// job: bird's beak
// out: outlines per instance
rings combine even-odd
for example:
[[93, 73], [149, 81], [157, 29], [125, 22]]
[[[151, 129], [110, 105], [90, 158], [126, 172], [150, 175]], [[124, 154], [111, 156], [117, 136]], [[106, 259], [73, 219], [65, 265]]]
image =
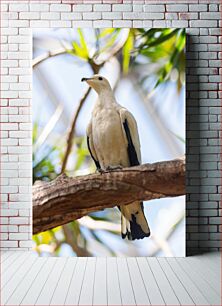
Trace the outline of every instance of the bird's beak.
[[82, 82], [90, 80], [92, 78], [82, 78], [81, 81]]

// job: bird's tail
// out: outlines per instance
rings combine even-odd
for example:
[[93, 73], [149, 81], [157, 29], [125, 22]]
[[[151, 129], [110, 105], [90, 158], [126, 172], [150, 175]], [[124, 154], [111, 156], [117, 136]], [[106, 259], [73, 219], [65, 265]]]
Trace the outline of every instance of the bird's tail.
[[124, 239], [127, 237], [129, 240], [142, 239], [145, 237], [149, 237], [150, 235], [150, 231], [143, 209], [143, 202], [132, 202], [134, 203], [128, 205], [120, 206], [121, 214], [121, 228], [122, 238]]

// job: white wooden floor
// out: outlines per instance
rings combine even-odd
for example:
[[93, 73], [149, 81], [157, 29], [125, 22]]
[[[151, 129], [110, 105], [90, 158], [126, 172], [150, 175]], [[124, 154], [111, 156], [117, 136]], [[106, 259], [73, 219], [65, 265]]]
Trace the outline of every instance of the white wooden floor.
[[18, 252], [1, 252], [1, 300], [0, 305], [119, 305], [221, 305], [221, 258], [219, 253], [215, 253], [192, 257], [184, 258], [65, 258], [43, 258], [37, 257], [30, 252]]

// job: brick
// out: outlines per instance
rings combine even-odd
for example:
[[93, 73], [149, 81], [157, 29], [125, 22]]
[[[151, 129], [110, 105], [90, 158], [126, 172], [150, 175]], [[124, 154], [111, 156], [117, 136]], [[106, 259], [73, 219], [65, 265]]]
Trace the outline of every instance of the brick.
[[1, 4], [1, 11], [4, 12], [8, 11], [8, 4]]
[[136, 12], [142, 12], [143, 10], [143, 5], [139, 4], [134, 4], [133, 7], [133, 11]]
[[186, 20], [198, 19], [198, 13], [179, 13], [179, 19]]
[[214, 12], [218, 11], [219, 8], [217, 4], [209, 4], [209, 11], [214, 11]]
[[188, 21], [186, 20], [173, 20], [172, 23], [172, 27], [175, 27], [184, 28], [188, 27]]
[[12, 99], [14, 100], [9, 100], [9, 105], [12, 106], [29, 106], [30, 104], [29, 100], [25, 99]]
[[71, 11], [71, 5], [67, 4], [51, 4], [50, 7], [50, 11], [64, 12], [68, 12]]
[[8, 153], [13, 154], [26, 154], [31, 153], [31, 148], [27, 146], [28, 147], [22, 146], [10, 146], [12, 147], [8, 147]]
[[40, 13], [38, 12], [20, 12], [19, 15], [19, 19], [39, 19], [40, 17]]
[[13, 247], [17, 248], [18, 246], [18, 241], [1, 241], [1, 248], [9, 248]]
[[143, 21], [141, 20], [133, 20], [133, 24], [132, 27], [135, 28], [142, 28], [143, 26]]
[[102, 14], [102, 19], [113, 19], [111, 20], [118, 19], [122, 19], [122, 13], [120, 12], [105, 12], [103, 13]]
[[9, 239], [12, 240], [28, 240], [28, 234], [26, 233], [10, 233], [9, 235]]
[[29, 209], [20, 209], [19, 212], [19, 216], [23, 217], [27, 217], [30, 216], [29, 210], [30, 211]]
[[216, 240], [221, 241], [222, 236], [221, 233], [210, 233], [210, 240]]
[[79, 21], [72, 21], [72, 25], [74, 28], [85, 27], [92, 27], [93, 25], [92, 21], [90, 20], [81, 20]]
[[71, 21], [64, 20], [61, 20], [57, 21], [50, 21], [50, 27], [55, 28], [70, 28], [71, 26]]
[[124, 27], [128, 28], [127, 27], [131, 28], [132, 26], [132, 21], [128, 20], [114, 20], [113, 23], [113, 27], [116, 28], [114, 27], [119, 28], [126, 28]]
[[42, 4], [38, 3], [30, 3], [29, 6], [30, 7], [30, 11], [39, 12], [45, 12], [49, 11], [49, 4], [41, 3]]
[[[88, 13], [83, 13], [83, 19], [94, 20], [96, 20], [101, 19], [102, 15], [101, 12], [86, 12]], [[109, 14], [108, 12], [107, 14]]]
[[207, 233], [192, 233], [191, 238], [193, 240], [198, 240], [199, 241], [204, 240], [208, 240], [209, 236], [209, 234]]
[[210, 19], [214, 20], [216, 19], [220, 20], [221, 16], [221, 13], [209, 12], [201, 12], [200, 15], [200, 19], [205, 19], [209, 20]]
[[10, 224], [13, 224], [24, 225], [29, 223], [29, 218], [25, 217], [12, 217], [14, 218], [10, 218]]
[[29, 52], [8, 52], [8, 58], [11, 59], [30, 59], [30, 55]]
[[23, 75], [30, 74], [31, 70], [30, 68], [10, 68], [9, 70], [9, 74], [16, 75]]
[[112, 7], [112, 11], [115, 12], [127, 12], [132, 11], [132, 5], [130, 4], [113, 4]]
[[3, 170], [1, 171], [3, 179], [4, 177], [9, 178], [14, 177], [18, 177], [18, 171], [16, 170]]
[[73, 12], [71, 13], [61, 13], [61, 19], [64, 20], [80, 20], [82, 19], [82, 15], [81, 13]]
[[20, 44], [19, 47], [19, 51], [30, 51], [31, 50], [30, 45], [31, 44], [25, 43], [24, 44]]
[[217, 210], [213, 209], [215, 210], [205, 209], [207, 210], [200, 210], [199, 215], [200, 216], [212, 217], [217, 216]]
[[166, 10], [169, 12], [187, 12], [188, 10], [188, 5], [178, 4], [174, 4], [170, 5], [166, 5]]
[[5, 124], [1, 124], [1, 130], [18, 130], [18, 124], [16, 123], [3, 123]]
[[218, 76], [212, 75], [214, 76], [209, 76], [209, 81], [212, 82], [216, 82], [220, 83], [221, 81], [221, 77], [219, 74]]
[[29, 27], [29, 21], [27, 20], [9, 20], [9, 27], [25, 27], [25, 28]]
[[19, 247], [20, 247], [23, 248], [21, 247], [31, 248], [32, 246], [32, 242], [30, 241], [19, 241]]
[[[59, 20], [60, 18], [60, 13], [58, 12], [42, 12], [41, 15], [41, 19], [46, 20], [44, 19], [49, 20]], [[63, 12], [62, 14], [64, 14]]]
[[18, 35], [18, 28], [2, 28], [1, 31], [1, 35]]
[[199, 12], [203, 11], [207, 11], [207, 4], [189, 4], [189, 11]]
[[199, 58], [202, 59], [216, 59], [217, 57], [217, 53], [215, 52], [199, 52]]
[[18, 67], [18, 61], [16, 60], [2, 60], [1, 62], [1, 66], [4, 67]]
[[19, 232], [28, 233], [26, 232], [31, 232], [31, 226], [19, 226]]
[[149, 27], [147, 28], [152, 27], [152, 21], [148, 20], [144, 20], [143, 23], [143, 27], [146, 27], [144, 28]]
[[30, 28], [19, 28], [19, 34], [22, 35], [29, 35], [29, 37], [32, 33], [32, 29]]
[[111, 11], [111, 4], [94, 4], [93, 6], [93, 10], [96, 12], [97, 11], [102, 12]]
[[107, 27], [112, 27], [112, 21], [110, 20], [96, 20], [93, 22], [93, 26], [96, 27], [100, 28]]
[[9, 121], [12, 122], [30, 122], [30, 116], [26, 115], [9, 115]]
[[24, 12], [29, 10], [29, 5], [24, 3], [25, 4], [20, 3], [22, 4], [9, 4], [9, 12], [15, 12], [13, 11], [18, 12], [22, 11]]
[[84, 12], [91, 12], [92, 10], [92, 5], [90, 4], [75, 4], [77, 5], [73, 5], [73, 11]]
[[[18, 212], [17, 210], [7, 209], [1, 209], [1, 216], [4, 217], [18, 216]], [[17, 186], [13, 186], [13, 187], [8, 187], [9, 188], [11, 188], [12, 191], [16, 191], [14, 190], [18, 187]], [[3, 190], [7, 188], [7, 187], [5, 186], [2, 186], [2, 188]], [[11, 191], [7, 192], [10, 193], [11, 193]]]
[[2, 138], [1, 145], [4, 146], [13, 146], [18, 145], [18, 140], [16, 139], [4, 138], [3, 140]]
[[219, 247], [217, 248], [221, 247], [221, 241], [200, 241], [199, 244], [200, 247], [208, 247], [210, 248], [215, 247]]
[[178, 13], [165, 13], [165, 19], [167, 19], [172, 20], [170, 19], [177, 20], [178, 18]]
[[144, 5], [143, 8], [144, 8], [144, 12], [159, 12], [157, 13], [161, 12], [165, 12], [165, 10], [164, 5]]
[[212, 67], [221, 67], [221, 61], [219, 60], [210, 60], [209, 62], [209, 66]]
[[30, 22], [30, 26], [34, 28], [49, 28], [50, 26], [50, 24], [48, 20], [31, 20]]
[[1, 233], [1, 237], [0, 235], [1, 239], [1, 241], [8, 240], [9, 236], [8, 233]]
[[209, 27], [209, 28], [213, 27], [217, 27], [217, 21], [215, 20], [190, 20], [190, 26], [193, 27], [199, 27], [197, 28], [201, 27], [199, 28], [203, 27], [204, 28]]
[[208, 47], [208, 51], [221, 51], [221, 47], [220, 44], [209, 44]]
[[152, 19], [150, 20], [156, 19], [154, 20], [159, 19], [164, 19], [164, 14], [162, 13], [153, 13], [141, 12], [143, 13], [137, 12], [123, 12], [123, 19]]
[[209, 29], [210, 35], [219, 35], [217, 36], [221, 35], [221, 29], [219, 28], [211, 28], [213, 29]]
[[[0, 217], [0, 224], [2, 225], [10, 223], [9, 222], [9, 218], [5, 217]], [[1, 194], [1, 201], [3, 201], [2, 197], [3, 197]]]

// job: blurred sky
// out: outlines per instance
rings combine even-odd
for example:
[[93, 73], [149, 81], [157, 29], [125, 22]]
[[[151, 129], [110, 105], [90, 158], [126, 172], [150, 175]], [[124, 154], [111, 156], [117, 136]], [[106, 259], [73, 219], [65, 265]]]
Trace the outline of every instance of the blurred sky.
[[[155, 108], [155, 114], [149, 104], [149, 98], [147, 106], [142, 102], [139, 94], [129, 79], [123, 78], [119, 83], [115, 93], [116, 98], [119, 103], [129, 109], [137, 120], [141, 144], [142, 160], [143, 163], [149, 163], [167, 160], [182, 156], [185, 152], [185, 143], [177, 138], [180, 137], [185, 140], [185, 88], [183, 88], [178, 96], [175, 82], [170, 82], [166, 85], [162, 84], [154, 91], [150, 97]], [[78, 102], [87, 87], [86, 84], [81, 83], [81, 78], [90, 76], [92, 74], [88, 65], [77, 61], [71, 55], [63, 55], [58, 57], [49, 59], [37, 67], [33, 74], [33, 122], [37, 121], [43, 128], [55, 111], [57, 105], [60, 103], [64, 106], [64, 111], [62, 116], [55, 128], [58, 133], [63, 135], [68, 128]], [[153, 233], [158, 232], [158, 237], [164, 237], [169, 224], [170, 220], [185, 212], [185, 197], [179, 197], [175, 198], [168, 198], [150, 201], [144, 203], [145, 213], [148, 219]], [[34, 45], [34, 57], [45, 52], [49, 48], [57, 46], [55, 41], [51, 41], [51, 37], [69, 39], [74, 34], [65, 29], [61, 29], [56, 31], [33, 29]], [[96, 94], [92, 93], [85, 104], [79, 116], [77, 124], [77, 135], [85, 135], [86, 127], [90, 119], [91, 114], [96, 98]], [[174, 255], [179, 256], [185, 256], [185, 222], [182, 222], [175, 232], [170, 238], [169, 242]], [[120, 67], [113, 61], [105, 65], [101, 72], [101, 74], [107, 77], [113, 85]], [[104, 239], [110, 239], [110, 243], [119, 244], [120, 256], [121, 254], [123, 245], [120, 239], [115, 239], [108, 234], [102, 237]], [[136, 242], [142, 256], [147, 254], [144, 245], [144, 240]], [[147, 248], [151, 249], [156, 248], [151, 239], [147, 244]], [[46, 37], [46, 45], [38, 43]], [[158, 120], [164, 123], [164, 129], [159, 126]], [[157, 256], [161, 256], [164, 254], [160, 251]], [[40, 45], [44, 47], [39, 48]]]

